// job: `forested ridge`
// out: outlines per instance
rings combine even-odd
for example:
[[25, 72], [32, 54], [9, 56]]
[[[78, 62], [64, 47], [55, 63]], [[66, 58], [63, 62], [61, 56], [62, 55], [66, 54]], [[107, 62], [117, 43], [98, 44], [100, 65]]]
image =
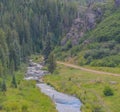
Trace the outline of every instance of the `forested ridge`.
[[12, 70], [17, 70], [21, 62], [25, 60], [27, 56], [33, 53], [40, 53], [43, 51], [46, 40], [50, 40], [53, 49], [54, 45], [58, 45], [61, 38], [68, 30], [71, 25], [73, 19], [76, 17], [77, 13], [76, 5], [72, 3], [67, 3], [63, 1], [57, 0], [0, 0], [0, 74], [1, 76], [5, 74], [6, 74], [7, 70], [14, 71]]
[[[61, 41], [69, 31], [75, 19], [78, 18], [78, 2], [79, 2], [84, 5], [83, 1], [81, 0], [79, 1], [65, 0], [21, 0], [21, 1], [15, 0], [1, 0], [0, 3], [0, 74], [1, 76], [7, 73], [4, 73], [10, 71], [9, 74], [13, 71], [18, 69], [21, 62], [26, 60], [26, 57], [32, 55], [30, 54], [40, 53], [44, 54], [44, 51], [47, 50], [46, 46], [50, 41], [51, 50], [52, 50], [57, 46], [61, 46]], [[89, 46], [92, 46], [91, 42], [89, 42], [89, 37], [93, 42], [98, 43], [94, 41], [97, 37], [98, 36], [93, 36], [97, 30], [101, 31], [100, 35], [97, 35], [101, 38], [107, 39], [108, 35], [106, 32], [102, 32], [102, 28], [105, 20], [105, 18], [106, 20], [105, 24], [107, 23], [106, 27], [111, 24], [109, 24], [109, 20], [114, 20], [116, 19], [107, 19], [108, 18], [115, 16], [113, 15], [118, 15], [119, 18], [119, 15], [116, 9], [111, 6], [109, 2], [107, 5], [106, 3], [105, 2], [109, 0], [94, 0], [96, 1], [90, 0], [91, 1], [86, 0], [84, 2], [89, 4], [93, 4], [94, 4], [94, 6], [92, 10], [92, 11], [97, 9], [101, 11], [102, 17], [98, 18], [97, 18], [96, 27], [93, 29], [86, 32], [84, 32], [86, 36], [82, 36], [77, 42], [79, 43], [79, 46], [75, 46], [71, 48], [70, 42], [68, 41], [65, 46], [62, 46], [62, 47], [58, 49], [56, 47], [55, 52], [56, 56], [58, 57], [62, 56], [63, 59], [76, 56], [77, 53], [77, 59], [76, 59], [80, 65], [89, 64], [95, 60], [96, 60], [96, 57], [91, 55], [98, 55], [102, 52], [105, 58], [106, 55], [111, 55], [111, 53], [106, 53], [109, 52], [110, 48], [106, 48], [105, 51], [101, 48], [101, 49], [92, 54], [92, 49], [91, 51], [86, 49], [86, 51], [82, 52], [80, 51], [85, 48], [83, 45], [87, 40], [91, 45]], [[93, 3], [100, 2], [101, 2], [105, 3], [105, 4], [97, 5], [96, 5]], [[114, 62], [109, 62], [111, 63], [104, 66], [113, 66]], [[62, 52], [64, 52], [63, 47], [68, 51], [68, 54]], [[112, 54], [115, 54], [114, 51], [117, 53], [117, 50], [113, 50]], [[120, 37], [114, 37], [118, 39], [114, 41], [118, 41]], [[117, 32], [116, 27], [113, 31]], [[98, 62], [101, 58], [97, 57]], [[114, 44], [114, 42], [110, 42], [110, 44]], [[93, 43], [96, 48], [98, 46]], [[83, 10], [80, 7], [79, 11]], [[98, 64], [98, 65], [103, 66], [102, 64]], [[104, 43], [100, 43], [102, 44], [103, 47]], [[87, 60], [83, 62], [82, 63], [83, 60]], [[109, 34], [112, 35], [112, 32]], [[106, 58], [102, 60], [106, 60]], [[108, 30], [106, 29], [103, 31]], [[95, 51], [97, 48], [94, 49]], [[113, 37], [112, 40], [114, 40]], [[83, 13], [82, 16], [84, 15]], [[81, 14], [80, 17], [81, 19]], [[58, 55], [61, 54], [63, 55]], [[87, 57], [85, 56], [88, 55]]]
[[[49, 86], [53, 86], [58, 92], [55, 93], [60, 92], [71, 95], [77, 97], [81, 101], [82, 105], [79, 111], [86, 112], [116, 112], [120, 111], [120, 83], [120, 79], [118, 78], [120, 73], [120, 26], [120, 0], [0, 0], [0, 112], [56, 112], [57, 107], [54, 103], [63, 104], [66, 99], [61, 96], [59, 103], [58, 99], [55, 94], [49, 89], [43, 86], [47, 93], [50, 93], [52, 99], [43, 94], [39, 89], [41, 88], [35, 85], [37, 84], [44, 84]], [[75, 107], [76, 104], [68, 102], [68, 107], [65, 102], [66, 107], [72, 111], [69, 107], [73, 105]], [[68, 63], [75, 63], [73, 64], [65, 64]], [[51, 75], [45, 75], [49, 73]]]

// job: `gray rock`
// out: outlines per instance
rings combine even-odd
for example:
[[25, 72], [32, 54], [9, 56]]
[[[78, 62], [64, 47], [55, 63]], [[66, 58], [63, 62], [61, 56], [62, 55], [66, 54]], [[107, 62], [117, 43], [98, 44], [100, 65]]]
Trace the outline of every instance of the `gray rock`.
[[120, 0], [114, 0], [115, 4], [117, 7], [120, 6]]
[[84, 31], [83, 32], [84, 25], [84, 21], [80, 18], [76, 18], [78, 19], [73, 20], [73, 23], [71, 29], [70, 27], [70, 31], [65, 35], [67, 36], [63, 38], [61, 42], [61, 46], [65, 46], [68, 41], [70, 40], [72, 45], [72, 46], [80, 44], [79, 43], [79, 39], [82, 35], [83, 37]]
[[87, 29], [88, 30], [93, 29], [95, 27], [96, 23], [95, 17], [96, 17], [94, 13], [90, 12], [91, 13], [87, 13], [86, 16]]
[[35, 63], [34, 64], [31, 60], [30, 62], [30, 65], [27, 69], [26, 75], [25, 76], [25, 80], [36, 80], [37, 81], [38, 80], [43, 76], [49, 73], [48, 71], [42, 70], [43, 66], [39, 64]]
[[117, 84], [117, 82], [115, 81], [110, 81], [109, 83], [113, 85]]

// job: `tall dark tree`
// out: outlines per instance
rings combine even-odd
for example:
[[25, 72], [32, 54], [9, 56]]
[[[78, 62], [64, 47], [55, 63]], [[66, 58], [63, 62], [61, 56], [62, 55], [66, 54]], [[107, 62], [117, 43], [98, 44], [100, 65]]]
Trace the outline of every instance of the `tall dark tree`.
[[56, 67], [56, 61], [53, 53], [51, 53], [48, 58], [48, 63], [47, 61], [48, 66], [48, 70], [51, 74], [52, 73], [55, 71]]
[[7, 90], [6, 83], [4, 79], [3, 80], [1, 87], [1, 91], [5, 94], [5, 93]]
[[3, 66], [0, 60], [0, 77], [4, 76], [3, 75]]
[[11, 85], [13, 86], [11, 87], [17, 88], [17, 84], [15, 75], [13, 75]]
[[51, 45], [50, 38], [50, 34], [49, 32], [46, 38], [45, 45], [43, 52], [44, 58], [45, 63], [47, 63], [48, 58], [51, 52]]

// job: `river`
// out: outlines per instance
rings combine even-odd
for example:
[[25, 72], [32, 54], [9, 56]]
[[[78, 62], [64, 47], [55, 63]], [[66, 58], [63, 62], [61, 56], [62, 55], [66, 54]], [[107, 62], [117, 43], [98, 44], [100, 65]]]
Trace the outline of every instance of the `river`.
[[[42, 92], [51, 98], [56, 105], [56, 110], [57, 108], [58, 112], [81, 112], [80, 109], [82, 105], [82, 104], [79, 99], [78, 99], [75, 97], [62, 93], [61, 93], [57, 91], [52, 87], [51, 86], [44, 83], [41, 83], [39, 82], [35, 85], [42, 90], [40, 91]], [[31, 61], [30, 60], [30, 65], [27, 70], [26, 77], [25, 75], [25, 80], [34, 80], [39, 81], [42, 77], [48, 73], [47, 71], [43, 70], [42, 69], [43, 66], [40, 64], [34, 63]]]

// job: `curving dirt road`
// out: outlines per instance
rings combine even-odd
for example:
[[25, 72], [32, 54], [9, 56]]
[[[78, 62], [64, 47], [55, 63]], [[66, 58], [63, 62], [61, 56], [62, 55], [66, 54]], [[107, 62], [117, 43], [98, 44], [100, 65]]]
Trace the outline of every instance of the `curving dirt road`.
[[120, 74], [118, 74], [106, 72], [99, 71], [91, 69], [86, 68], [72, 64], [67, 63], [63, 62], [57, 61], [57, 64], [61, 64], [66, 66], [69, 67], [82, 70], [85, 71], [94, 73], [107, 75], [116, 76], [120, 77]]

